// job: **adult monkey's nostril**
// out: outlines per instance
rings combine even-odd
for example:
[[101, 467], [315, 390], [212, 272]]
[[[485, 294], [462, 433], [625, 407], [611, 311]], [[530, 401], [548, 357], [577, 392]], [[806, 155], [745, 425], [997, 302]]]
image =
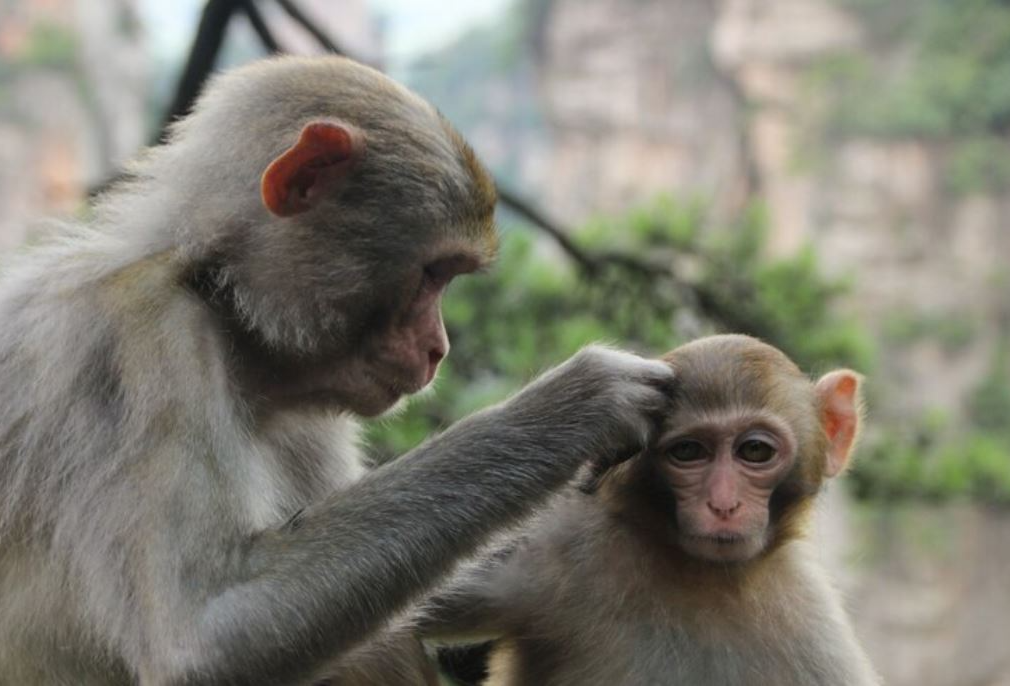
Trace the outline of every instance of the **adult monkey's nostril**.
[[723, 506], [714, 505], [711, 501], [707, 501], [707, 505], [710, 510], [719, 517], [723, 519], [729, 518], [731, 516], [738, 510], [741, 504], [739, 501], [731, 505]]
[[428, 352], [428, 368], [426, 373], [425, 384], [429, 383], [434, 377], [437, 371], [438, 366], [442, 359], [444, 359], [448, 351], [443, 347], [430, 348]]
[[428, 351], [428, 356], [429, 364], [434, 367], [438, 365], [445, 356], [447, 351], [441, 348], [434, 348]]

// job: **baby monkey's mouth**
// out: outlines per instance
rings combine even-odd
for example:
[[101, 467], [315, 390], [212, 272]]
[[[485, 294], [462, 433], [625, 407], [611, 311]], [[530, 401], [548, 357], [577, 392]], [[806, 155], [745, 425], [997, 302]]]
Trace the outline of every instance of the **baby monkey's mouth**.
[[723, 530], [689, 535], [681, 539], [681, 546], [687, 554], [700, 559], [723, 563], [744, 562], [752, 559], [761, 553], [766, 543], [761, 536], [744, 532]]
[[746, 537], [738, 533], [726, 532], [701, 535], [694, 535], [689, 538], [699, 542], [705, 542], [714, 543], [720, 545], [730, 545], [739, 544], [745, 541]]

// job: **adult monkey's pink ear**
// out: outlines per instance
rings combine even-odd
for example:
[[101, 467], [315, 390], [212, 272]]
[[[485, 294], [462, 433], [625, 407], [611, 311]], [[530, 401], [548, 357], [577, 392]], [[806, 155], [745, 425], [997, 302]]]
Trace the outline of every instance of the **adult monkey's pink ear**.
[[820, 420], [828, 441], [826, 469], [826, 477], [833, 477], [844, 469], [848, 461], [860, 427], [861, 401], [860, 386], [861, 376], [851, 370], [837, 370], [827, 373], [817, 381], [816, 388], [821, 413]]
[[365, 143], [363, 133], [349, 125], [327, 121], [314, 121], [304, 126], [296, 143], [271, 162], [261, 177], [261, 194], [264, 205], [272, 213], [280, 217], [290, 217], [310, 209], [326, 190], [332, 188], [347, 176], [364, 155]]

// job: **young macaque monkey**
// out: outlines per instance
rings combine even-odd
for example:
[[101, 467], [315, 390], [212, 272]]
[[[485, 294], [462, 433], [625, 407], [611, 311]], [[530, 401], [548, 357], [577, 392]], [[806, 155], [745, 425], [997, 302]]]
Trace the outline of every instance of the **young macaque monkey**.
[[813, 383], [781, 351], [748, 336], [724, 335], [701, 339], [673, 350], [663, 358], [675, 371], [674, 407], [654, 445], [635, 458], [594, 477], [590, 492], [570, 492], [540, 516], [532, 532], [502, 564], [476, 572], [444, 596], [435, 611], [436, 637], [499, 638], [491, 655], [489, 685], [592, 686], [672, 684], [678, 686], [870, 686], [880, 683], [856, 639], [837, 596], [811, 554], [804, 534], [815, 498], [825, 480], [841, 473], [848, 461], [860, 424], [860, 376], [849, 370], [836, 370]]

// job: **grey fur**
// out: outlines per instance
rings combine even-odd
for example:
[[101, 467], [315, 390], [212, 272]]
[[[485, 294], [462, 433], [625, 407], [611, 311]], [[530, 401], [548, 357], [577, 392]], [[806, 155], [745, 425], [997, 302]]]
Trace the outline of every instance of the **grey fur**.
[[[0, 290], [0, 684], [296, 684], [336, 673], [340, 684], [416, 683], [425, 678], [409, 628], [396, 630], [398, 618], [460, 559], [500, 528], [520, 518], [572, 475], [588, 455], [622, 456], [639, 448], [650, 432], [670, 373], [664, 365], [602, 348], [589, 349], [504, 403], [465, 420], [397, 461], [368, 473], [357, 448], [357, 424], [338, 396], [316, 395], [304, 403], [274, 392], [301, 369], [290, 362], [315, 356], [339, 361], [331, 383], [343, 384], [370, 335], [366, 307], [375, 294], [396, 293], [402, 274], [424, 251], [462, 242], [481, 250], [477, 225], [490, 210], [467, 147], [429, 105], [376, 73], [344, 59], [286, 59], [269, 61], [217, 78], [190, 118], [176, 127], [170, 145], [150, 151], [133, 169], [134, 180], [109, 194], [88, 226], [67, 226], [5, 268]], [[276, 219], [263, 209], [258, 193], [259, 172], [296, 137], [303, 123], [319, 116], [351, 123], [365, 131], [369, 152], [347, 188], [295, 221]], [[246, 356], [234, 335], [238, 329], [261, 341], [255, 355]]]

